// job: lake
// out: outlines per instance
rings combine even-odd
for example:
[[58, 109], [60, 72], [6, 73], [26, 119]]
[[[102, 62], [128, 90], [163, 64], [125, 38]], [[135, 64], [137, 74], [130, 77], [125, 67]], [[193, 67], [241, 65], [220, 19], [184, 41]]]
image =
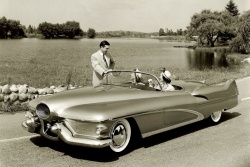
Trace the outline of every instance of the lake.
[[[90, 83], [91, 80], [92, 70], [90, 62], [90, 55], [99, 49], [99, 44], [103, 39], [58, 39], [48, 40], [32, 38], [25, 38], [27, 39], [7, 40], [0, 40], [0, 77], [6, 81], [11, 79], [15, 81], [20, 81], [29, 83], [35, 80], [40, 83], [51, 84], [50, 77], [54, 77], [57, 82], [64, 82], [69, 71], [73, 71], [73, 77], [75, 82]], [[160, 68], [165, 67], [171, 71], [182, 70], [194, 70], [213, 69], [230, 66], [225, 59], [225, 52], [207, 52], [184, 48], [177, 48], [173, 46], [193, 45], [195, 43], [175, 42], [171, 42], [163, 40], [153, 39], [129, 39], [112, 38], [107, 39], [111, 45], [110, 48], [110, 52], [116, 61], [116, 69], [131, 69], [138, 68], [145, 72], [158, 71]]]
[[[181, 48], [176, 48], [173, 46], [178, 46], [193, 45], [193, 43], [177, 42], [170, 42], [162, 40], [152, 39], [116, 39], [107, 39], [111, 44], [111, 54], [119, 60], [124, 61], [129, 56], [138, 57], [134, 59], [140, 59], [150, 64], [149, 60], [145, 60], [145, 58], [149, 58], [154, 64], [161, 64], [164, 62], [166, 66], [174, 66], [183, 69], [188, 69], [193, 68], [199, 70], [203, 68], [229, 67], [229, 65], [225, 58], [225, 52], [212, 52], [197, 51], [193, 49]], [[80, 53], [84, 55], [86, 52], [90, 55], [91, 54], [90, 50], [93, 50], [93, 52], [98, 49], [99, 42], [104, 39], [91, 39], [69, 40], [65, 39], [45, 40], [33, 38], [28, 39], [14, 40], [0, 40], [0, 51], [1, 49], [0, 57], [6, 60], [10, 57], [14, 57], [18, 58], [20, 56], [30, 58], [39, 56], [43, 56], [44, 53], [50, 53], [52, 57], [55, 55], [54, 51], [57, 51], [58, 54], [66, 54], [66, 56], [70, 56], [73, 54], [78, 54]], [[162, 57], [163, 62], [154, 62], [154, 57]]]

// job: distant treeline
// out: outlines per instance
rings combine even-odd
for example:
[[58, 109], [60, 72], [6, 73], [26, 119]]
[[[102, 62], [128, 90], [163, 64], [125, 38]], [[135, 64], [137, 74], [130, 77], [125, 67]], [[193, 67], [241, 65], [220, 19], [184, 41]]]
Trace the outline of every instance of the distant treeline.
[[99, 32], [97, 33], [97, 37], [128, 37], [143, 38], [147, 38], [153, 36], [158, 36], [158, 32], [146, 33], [142, 32], [130, 31], [125, 31], [119, 30], [121, 31], [111, 31]]
[[59, 23], [55, 24], [50, 23], [46, 22], [40, 23], [37, 28], [34, 26], [29, 25], [27, 28], [24, 26], [20, 24], [20, 21], [14, 20], [10, 20], [5, 17], [1, 17], [3, 18], [0, 18], [0, 38], [6, 39], [7, 38], [21, 38], [26, 37], [49, 38], [47, 39], [56, 38], [75, 38], [76, 36], [81, 38], [85, 36], [89, 38], [93, 38], [97, 37], [101, 38], [116, 37], [125, 37], [146, 38], [154, 36], [158, 36], [158, 32], [146, 33], [143, 32], [127, 31], [118, 30], [120, 31], [114, 31], [96, 32], [94, 28], [89, 28], [86, 32], [81, 29], [80, 26], [79, 22], [73, 21], [67, 21], [66, 23], [60, 24]]
[[45, 38], [57, 38], [64, 37], [71, 38], [71, 39], [75, 37], [76, 36], [83, 36], [84, 34], [83, 30], [80, 28], [80, 24], [78, 22], [72, 21], [67, 21], [66, 23], [60, 24], [56, 23], [58, 24], [46, 23], [48, 22], [41, 23], [38, 25], [37, 32], [38, 34], [42, 34]]
[[131, 31], [116, 31], [96, 32], [94, 28], [89, 28], [85, 33], [80, 27], [79, 22], [71, 21], [67, 21], [66, 23], [60, 24], [59, 23], [55, 24], [44, 22], [39, 24], [37, 28], [33, 26], [29, 25], [28, 28], [20, 24], [20, 21], [14, 20], [9, 20], [4, 17], [0, 18], [0, 38], [19, 38], [23, 37], [62, 38], [75, 38], [76, 36], [81, 38], [85, 36], [89, 38], [93, 38], [97, 37], [102, 38], [114, 37], [139, 38], [156, 38], [170, 40], [183, 40], [183, 36], [187, 40], [196, 40], [200, 46], [208, 46], [213, 47], [216, 45], [230, 45], [231, 50], [235, 52], [247, 53], [250, 47], [250, 10], [246, 11], [242, 14], [240, 14], [236, 5], [233, 0], [229, 0], [228, 4], [226, 5], [224, 10], [220, 11], [212, 11], [208, 9], [203, 9], [200, 13], [196, 13], [191, 17], [190, 24], [188, 25], [186, 30], [179, 29], [178, 28], [176, 32], [170, 29], [166, 28], [165, 29], [161, 28], [158, 32], [147, 33]]

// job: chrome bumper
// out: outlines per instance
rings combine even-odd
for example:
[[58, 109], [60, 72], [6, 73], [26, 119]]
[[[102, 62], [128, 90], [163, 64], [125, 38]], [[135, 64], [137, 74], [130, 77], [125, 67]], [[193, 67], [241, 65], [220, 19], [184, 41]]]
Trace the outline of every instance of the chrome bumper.
[[25, 121], [21, 124], [24, 129], [31, 133], [36, 133], [36, 129], [40, 126], [40, 124], [36, 124], [34, 120], [33, 119], [29, 119]]
[[51, 126], [51, 127], [49, 130], [53, 133], [57, 135], [57, 137], [53, 137], [46, 134], [46, 132], [44, 132], [44, 124], [42, 120], [40, 125], [36, 124], [32, 118], [23, 122], [22, 125], [23, 128], [31, 133], [35, 133], [36, 129], [39, 125], [40, 130], [40, 134], [44, 137], [50, 140], [57, 141], [60, 139], [66, 143], [72, 145], [82, 146], [96, 148], [101, 148], [109, 146], [111, 142], [111, 139], [96, 139], [80, 138], [74, 137], [69, 129], [62, 124], [64, 123], [57, 123]]

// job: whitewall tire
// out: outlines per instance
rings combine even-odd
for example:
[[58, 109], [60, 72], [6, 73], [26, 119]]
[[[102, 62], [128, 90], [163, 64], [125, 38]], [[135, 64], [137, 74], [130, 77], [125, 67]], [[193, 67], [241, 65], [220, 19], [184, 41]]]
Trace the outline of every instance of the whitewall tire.
[[217, 123], [220, 121], [222, 115], [222, 111], [215, 111], [217, 112], [213, 112], [210, 117], [211, 117], [212, 122]]
[[129, 144], [131, 137], [131, 127], [129, 123], [126, 119], [122, 119], [114, 123], [114, 124], [111, 130], [111, 134], [110, 134], [112, 142], [111, 141], [110, 148], [115, 152], [121, 152], [125, 150]]

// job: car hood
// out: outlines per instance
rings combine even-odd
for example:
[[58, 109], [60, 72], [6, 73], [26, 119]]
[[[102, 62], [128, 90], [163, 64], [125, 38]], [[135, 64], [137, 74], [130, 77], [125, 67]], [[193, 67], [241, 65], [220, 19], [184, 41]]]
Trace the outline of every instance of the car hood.
[[[157, 97], [168, 96], [168, 93], [164, 92], [154, 91], [143, 91], [143, 90], [127, 88], [114, 86], [113, 87], [107, 86], [102, 86], [95, 88], [91, 87], [87, 87], [71, 90], [70, 90], [53, 95], [47, 97], [41, 100], [40, 103], [44, 103], [49, 107], [50, 111], [55, 113], [55, 114], [60, 117], [80, 120], [97, 121], [103, 121], [109, 119], [115, 118], [126, 115], [135, 114], [134, 111], [138, 112], [142, 112], [146, 108], [148, 110], [154, 110], [156, 105], [151, 105], [159, 98]], [[183, 96], [183, 92], [178, 91], [176, 92], [172, 92], [171, 95], [175, 94], [179, 94]]]

